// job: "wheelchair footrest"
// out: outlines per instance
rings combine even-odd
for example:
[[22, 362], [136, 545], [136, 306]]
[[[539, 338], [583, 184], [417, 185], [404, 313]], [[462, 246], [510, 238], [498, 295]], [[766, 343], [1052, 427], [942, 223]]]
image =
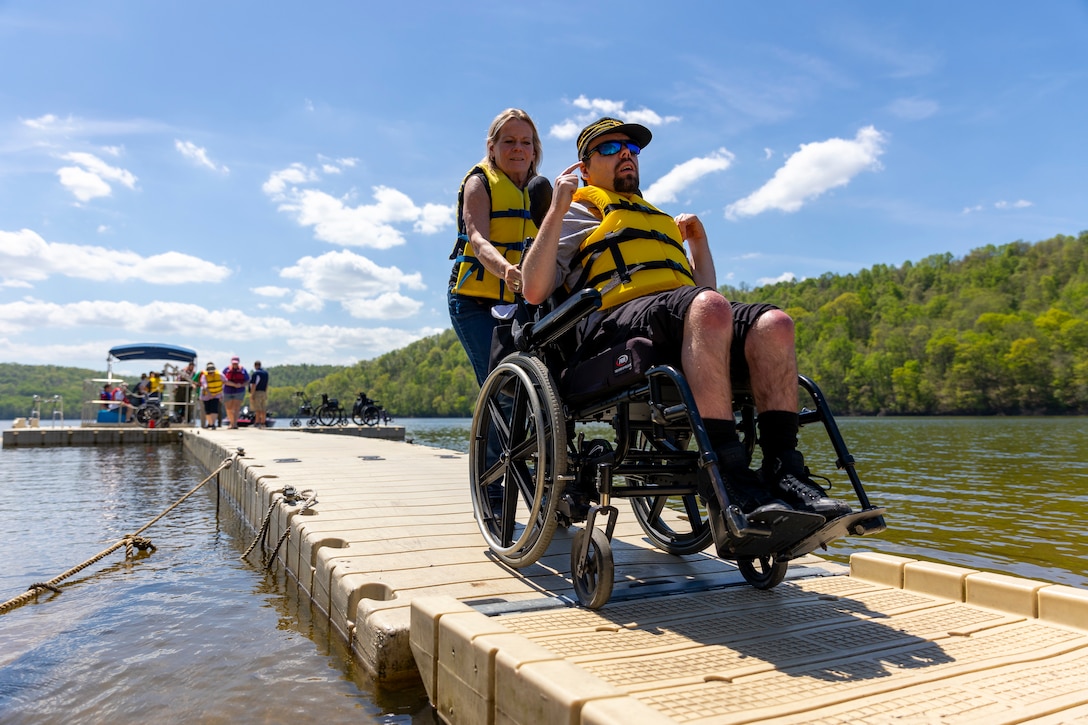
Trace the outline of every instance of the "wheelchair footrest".
[[882, 532], [886, 527], [883, 517], [886, 509], [882, 508], [871, 508], [843, 516], [828, 522], [817, 531], [785, 550], [779, 558], [788, 559], [798, 558], [819, 548], [834, 540], [850, 535], [869, 535]]
[[817, 514], [790, 510], [757, 512], [747, 516], [749, 527], [760, 532], [759, 535], [738, 537], [730, 536], [719, 536], [716, 527], [712, 526], [716, 549], [720, 558], [727, 559], [760, 557], [778, 553], [789, 548], [817, 531], [825, 522], [824, 517]]

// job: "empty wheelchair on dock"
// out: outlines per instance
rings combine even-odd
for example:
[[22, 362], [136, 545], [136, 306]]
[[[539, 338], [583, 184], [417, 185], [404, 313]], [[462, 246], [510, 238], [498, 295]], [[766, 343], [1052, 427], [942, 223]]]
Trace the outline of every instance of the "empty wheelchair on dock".
[[[845, 472], [859, 504], [849, 514], [829, 521], [817, 514], [791, 510], [745, 514], [730, 501], [711, 444], [686, 379], [675, 367], [654, 363], [651, 341], [638, 337], [569, 368], [565, 365], [574, 327], [601, 304], [599, 292], [585, 288], [539, 319], [522, 324], [513, 334], [516, 351], [502, 359], [484, 381], [473, 415], [469, 444], [471, 492], [475, 518], [493, 555], [514, 569], [532, 565], [546, 552], [557, 527], [584, 524], [571, 538], [571, 579], [580, 604], [596, 610], [609, 600], [615, 579], [611, 543], [619, 512], [611, 501], [625, 497], [650, 543], [674, 556], [701, 552], [713, 543], [719, 556], [735, 562], [746, 582], [759, 589], [770, 589], [785, 579], [789, 562], [846, 535], [871, 535], [885, 530], [884, 509], [871, 506], [824, 396], [813, 381], [800, 375], [798, 384], [812, 402], [800, 411], [801, 426], [821, 423], [835, 452], [837, 468]], [[756, 441], [755, 407], [750, 395], [741, 391], [734, 394], [738, 428], [750, 460]], [[585, 430], [593, 423], [611, 426], [611, 438], [585, 436]]]

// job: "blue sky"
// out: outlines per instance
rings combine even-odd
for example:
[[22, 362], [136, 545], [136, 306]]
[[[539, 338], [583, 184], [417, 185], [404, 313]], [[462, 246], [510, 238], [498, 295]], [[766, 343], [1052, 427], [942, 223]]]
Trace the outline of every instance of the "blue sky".
[[445, 299], [457, 188], [465, 172], [483, 156], [486, 127], [503, 108], [517, 106], [531, 113], [544, 139], [543, 175], [553, 178], [575, 158], [573, 138], [581, 126], [605, 114], [646, 124], [656, 136], [640, 159], [644, 195], [671, 213], [697, 213], [710, 235], [720, 283], [754, 286], [772, 280], [845, 273], [1018, 240], [1035, 241], [1088, 229], [1088, 3], [1063, 0], [1040, 2], [629, 2], [620, 4], [469, 2], [177, 2], [0, 2], [0, 361], [102, 368], [111, 345], [155, 341], [187, 346], [219, 364], [238, 353], [246, 364], [349, 363], [379, 355], [450, 327]]

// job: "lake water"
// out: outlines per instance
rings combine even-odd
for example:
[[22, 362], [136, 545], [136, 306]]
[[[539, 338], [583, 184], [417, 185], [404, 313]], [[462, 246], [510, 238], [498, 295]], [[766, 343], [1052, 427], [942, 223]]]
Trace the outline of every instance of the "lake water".
[[[253, 537], [224, 501], [217, 512], [214, 482], [145, 533], [159, 549], [126, 561], [121, 550], [62, 583], [62, 594], [41, 594], [36, 602], [0, 615], [0, 723], [138, 722], [161, 721], [254, 723], [292, 720], [429, 725], [437, 721], [420, 687], [394, 691], [377, 688], [352, 666], [349, 654], [311, 620], [308, 606], [300, 606], [286, 583], [238, 559]], [[854, 550], [874, 550], [1088, 588], [1088, 418], [871, 418], [838, 421], [872, 501], [888, 508], [888, 530], [879, 536], [838, 541], [825, 556], [844, 563]], [[4, 449], [0, 454], [0, 526], [5, 533], [0, 550], [0, 602], [18, 595], [34, 582], [49, 580], [146, 524], [207, 475], [175, 447], [124, 447], [108, 448]], [[414, 443], [465, 451], [469, 421], [460, 419], [398, 420]], [[814, 471], [828, 466], [830, 450], [821, 431], [805, 430], [801, 444]]]

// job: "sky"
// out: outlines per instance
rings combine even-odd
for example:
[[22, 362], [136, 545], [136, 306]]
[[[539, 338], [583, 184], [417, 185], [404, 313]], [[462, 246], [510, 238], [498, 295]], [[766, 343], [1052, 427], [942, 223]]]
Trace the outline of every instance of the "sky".
[[[720, 284], [754, 287], [772, 281], [842, 274], [1020, 240], [1032, 242], [1088, 230], [1088, 3], [1081, 1], [744, 2], [725, 0], [609, 3], [417, 2], [188, 2], [0, 0], [0, 362], [105, 368], [108, 350], [118, 344], [158, 342], [193, 348], [204, 362], [338, 364], [368, 360], [450, 328], [446, 299], [457, 192], [464, 174], [484, 156], [487, 126], [508, 106], [527, 110], [540, 130], [544, 151], [539, 170], [551, 180], [576, 159], [574, 139], [581, 127], [605, 115], [645, 124], [655, 135], [640, 157], [643, 196], [671, 214], [696, 213], [707, 228]], [[146, 363], [113, 364], [114, 372], [140, 371]]]

